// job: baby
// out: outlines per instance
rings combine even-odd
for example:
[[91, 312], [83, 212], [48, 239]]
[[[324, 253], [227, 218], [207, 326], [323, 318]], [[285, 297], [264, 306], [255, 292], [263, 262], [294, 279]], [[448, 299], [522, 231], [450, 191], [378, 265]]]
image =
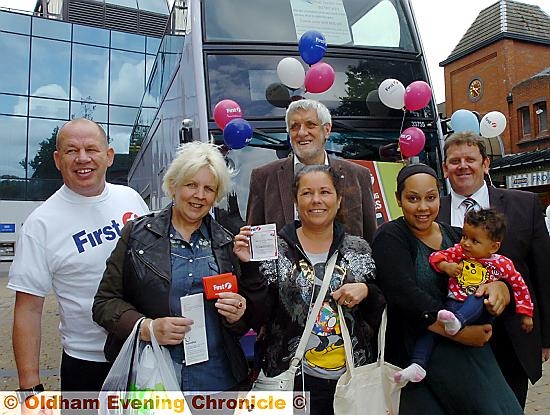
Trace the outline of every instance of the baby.
[[[443, 272], [449, 276], [448, 286], [449, 291], [446, 309], [438, 311], [437, 319], [444, 324], [447, 335], [454, 335], [464, 326], [478, 320], [485, 311], [483, 297], [476, 297], [475, 292], [481, 284], [499, 280], [506, 281], [512, 289], [516, 312], [521, 315], [521, 327], [527, 333], [531, 332], [533, 327], [533, 306], [527, 285], [509, 258], [496, 253], [500, 247], [506, 231], [504, 217], [493, 209], [470, 211], [465, 216], [462, 237], [459, 243], [448, 249], [432, 253], [428, 261], [437, 272]], [[428, 337], [422, 336], [417, 340], [413, 354], [413, 363], [401, 371], [393, 375], [396, 382], [407, 380], [414, 382], [420, 382], [426, 375], [425, 368], [433, 347], [433, 334], [427, 334]]]

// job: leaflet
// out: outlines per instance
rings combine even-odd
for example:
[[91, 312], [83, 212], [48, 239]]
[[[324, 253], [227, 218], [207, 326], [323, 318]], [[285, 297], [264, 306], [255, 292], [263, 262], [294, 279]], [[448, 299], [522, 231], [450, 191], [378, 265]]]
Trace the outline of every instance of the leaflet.
[[206, 361], [209, 359], [207, 342], [203, 296], [202, 292], [195, 294], [180, 297], [182, 315], [193, 320], [193, 324], [191, 330], [185, 334], [183, 343], [185, 356], [185, 365], [187, 366]]
[[252, 234], [250, 240], [251, 261], [260, 261], [273, 259], [277, 259], [278, 255], [277, 238], [276, 224], [266, 224], [251, 227]]

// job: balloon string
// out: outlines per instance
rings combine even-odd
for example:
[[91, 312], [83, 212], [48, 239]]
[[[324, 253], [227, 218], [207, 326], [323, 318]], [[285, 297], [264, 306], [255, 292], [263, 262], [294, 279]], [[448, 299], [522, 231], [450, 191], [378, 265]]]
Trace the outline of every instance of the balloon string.
[[[405, 118], [406, 114], [406, 110], [407, 109], [403, 108], [403, 115], [400, 130], [400, 135], [401, 135], [403, 128]], [[398, 138], [398, 149], [401, 156], [401, 160], [404, 164], [405, 162], [405, 158], [404, 160], [403, 154], [400, 149], [400, 142]]]

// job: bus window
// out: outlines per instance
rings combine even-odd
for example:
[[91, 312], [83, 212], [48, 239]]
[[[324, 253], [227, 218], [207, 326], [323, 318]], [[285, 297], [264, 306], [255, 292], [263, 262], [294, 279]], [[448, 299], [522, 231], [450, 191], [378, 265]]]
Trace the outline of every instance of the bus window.
[[[385, 116], [402, 117], [402, 111], [388, 108], [382, 104], [378, 105], [374, 102], [367, 102], [371, 91], [377, 91], [378, 85], [386, 78], [396, 78], [406, 85], [413, 81], [424, 77], [421, 62], [372, 57], [363, 59], [341, 58], [324, 58], [336, 71], [335, 83], [327, 92], [320, 94], [304, 93], [303, 89], [295, 92], [296, 94], [321, 101], [330, 109], [333, 115], [348, 116]], [[212, 119], [213, 109], [217, 102], [228, 97], [238, 102], [246, 118], [284, 116], [284, 109], [275, 107], [266, 100], [266, 90], [270, 84], [279, 82], [276, 71], [277, 64], [285, 56], [279, 55], [270, 55], [208, 54], [207, 59], [207, 82], [209, 86], [210, 118]], [[408, 113], [407, 117], [434, 117], [435, 109], [430, 105], [421, 111]]]
[[400, 27], [398, 14], [393, 4], [387, 0], [383, 0], [351, 26], [355, 46], [356, 45], [388, 47], [399, 47], [400, 43]]
[[[416, 51], [402, 5], [400, 0], [254, 0], [234, 0], [230, 1], [206, 0], [203, 3], [205, 19], [206, 35], [205, 42], [244, 42], [295, 43], [305, 31], [314, 29], [324, 34], [329, 45], [361, 46], [366, 47], [390, 47], [410, 51]], [[262, 16], [277, 24], [270, 24], [256, 16]]]

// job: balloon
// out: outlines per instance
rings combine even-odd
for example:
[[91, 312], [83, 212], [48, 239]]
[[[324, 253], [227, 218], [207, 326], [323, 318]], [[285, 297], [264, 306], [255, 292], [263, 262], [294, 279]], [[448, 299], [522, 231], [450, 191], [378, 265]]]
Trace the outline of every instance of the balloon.
[[383, 104], [391, 108], [398, 109], [402, 109], [405, 105], [404, 100], [405, 88], [402, 83], [398, 80], [394, 79], [386, 79], [379, 85], [378, 90], [378, 95]]
[[482, 119], [480, 123], [480, 132], [482, 136], [488, 138], [495, 137], [499, 135], [505, 130], [507, 123], [506, 117], [501, 112], [497, 111], [491, 111], [485, 115]]
[[301, 87], [304, 83], [305, 71], [301, 63], [297, 59], [290, 57], [286, 57], [279, 62], [277, 66], [277, 73], [282, 83], [287, 86], [293, 89], [297, 89]]
[[305, 78], [304, 84], [307, 92], [314, 93], [320, 93], [324, 92], [330, 88], [333, 84], [335, 79], [335, 73], [333, 68], [328, 64], [324, 62], [320, 62], [311, 66], [307, 72]]
[[399, 138], [399, 148], [402, 155], [406, 157], [412, 157], [417, 155], [423, 150], [425, 143], [425, 136], [424, 132], [420, 129], [416, 127], [409, 127], [402, 132]]
[[422, 81], [413, 81], [405, 90], [405, 106], [408, 110], [413, 111], [419, 110], [427, 106], [429, 102], [432, 97], [432, 91], [430, 87], [426, 82]]
[[287, 87], [280, 83], [272, 83], [267, 87], [266, 92], [266, 100], [271, 104], [276, 107], [285, 108], [289, 105], [290, 101], [290, 95], [289, 91]]
[[307, 64], [312, 65], [316, 63], [322, 59], [325, 53], [327, 48], [327, 44], [326, 39], [323, 34], [319, 32], [314, 30], [304, 32], [299, 41], [299, 51], [302, 58]]
[[223, 131], [223, 136], [225, 144], [232, 149], [240, 149], [246, 146], [250, 141], [252, 137], [253, 131], [251, 126], [247, 120], [241, 118], [237, 118], [230, 121], [225, 127]]
[[454, 132], [471, 131], [475, 133], [475, 134], [479, 134], [479, 121], [476, 115], [472, 112], [468, 110], [464, 109], [459, 109], [453, 113], [450, 120], [452, 128]]
[[375, 89], [370, 91], [367, 95], [366, 100], [366, 104], [368, 112], [368, 115], [389, 116], [390, 110], [387, 106], [382, 103], [379, 97], [379, 93], [377, 89]]
[[226, 99], [217, 103], [214, 109], [214, 118], [216, 123], [219, 128], [223, 130], [230, 120], [238, 118], [242, 118], [242, 112], [240, 106], [233, 100]]

